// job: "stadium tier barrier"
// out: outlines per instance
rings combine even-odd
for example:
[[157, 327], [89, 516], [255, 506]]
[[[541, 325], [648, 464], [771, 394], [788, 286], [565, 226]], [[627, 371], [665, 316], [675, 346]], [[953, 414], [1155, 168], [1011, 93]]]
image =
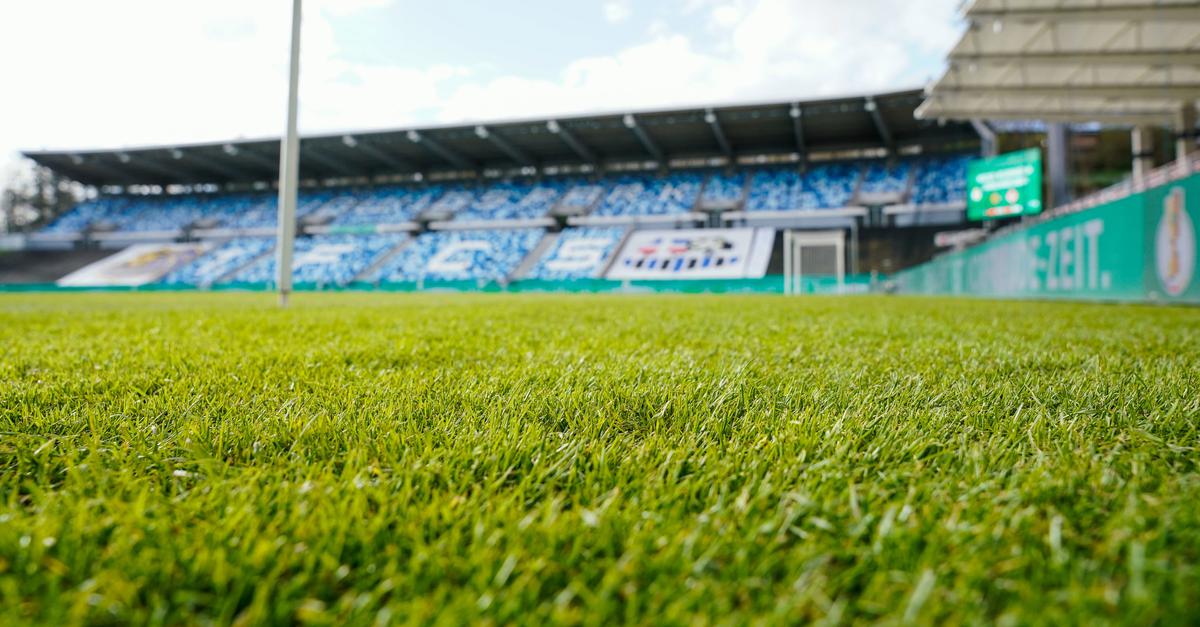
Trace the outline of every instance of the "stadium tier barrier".
[[1044, 298], [1116, 301], [1200, 303], [1200, 270], [1197, 266], [1196, 243], [1200, 236], [1200, 158], [1184, 167], [1173, 164], [1148, 177], [1149, 185], [1125, 184], [1002, 231], [986, 241], [966, 249], [945, 254], [925, 264], [900, 272], [893, 278], [900, 293], [1015, 298]]

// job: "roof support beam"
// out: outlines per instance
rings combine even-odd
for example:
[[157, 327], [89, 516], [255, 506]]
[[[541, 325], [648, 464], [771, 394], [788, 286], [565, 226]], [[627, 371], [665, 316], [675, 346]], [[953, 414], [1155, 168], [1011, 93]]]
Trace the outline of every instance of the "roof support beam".
[[475, 130], [477, 136], [481, 138], [489, 141], [510, 158], [519, 165], [527, 167], [536, 167], [535, 161], [505, 138], [498, 134], [493, 130], [483, 125], [478, 125]]
[[556, 135], [561, 138], [566, 145], [582, 159], [595, 167], [599, 167], [599, 161], [594, 152], [589, 148], [571, 132], [566, 128], [561, 126], [558, 121], [552, 119], [547, 122], [547, 128], [551, 133]]
[[985, 121], [978, 118], [973, 118], [969, 121], [972, 126], [980, 136], [983, 156], [987, 157], [996, 156], [997, 152], [997, 136], [994, 130]]
[[299, 158], [302, 166], [305, 160], [315, 163], [344, 176], [359, 176], [360, 172], [340, 161], [321, 153], [310, 144], [306, 151], [303, 147]]
[[793, 103], [789, 111], [789, 115], [792, 121], [792, 127], [795, 144], [798, 152], [802, 160], [804, 159], [807, 151], [803, 123], [803, 107], [798, 103]]
[[278, 178], [279, 165], [276, 161], [260, 153], [251, 150], [247, 148], [240, 148], [232, 144], [227, 144], [223, 147], [225, 153], [243, 164], [249, 164], [254, 166], [265, 172], [269, 172], [273, 174], [272, 179]]
[[1059, 65], [1086, 64], [1104, 66], [1122, 66], [1126, 65], [1160, 67], [1187, 65], [1200, 66], [1200, 52], [1192, 50], [1152, 50], [1148, 51], [1130, 51], [1096, 52], [1088, 51], [1059, 53], [1049, 52], [991, 53], [972, 54], [967, 52], [951, 54], [950, 61], [957, 64], [971, 64], [992, 66], [1015, 64], [1042, 65]]
[[966, 120], [974, 118], [981, 118], [989, 120], [1041, 120], [1047, 122], [1107, 122], [1117, 124], [1168, 124], [1173, 118], [1173, 113], [1169, 111], [1145, 111], [1107, 112], [1083, 110], [1069, 110], [1051, 111], [1032, 109], [998, 109], [994, 110], [965, 108], [928, 108], [919, 117], [923, 119], [938, 118], [956, 120]]
[[[72, 154], [69, 158], [72, 169], [85, 174], [90, 170], [110, 180], [100, 185], [133, 185], [140, 184], [137, 178], [124, 170], [99, 162], [94, 159], [88, 159]], [[92, 178], [86, 176], [82, 178]]]
[[982, 86], [937, 86], [932, 96], [936, 97], [940, 94], [950, 94], [973, 95], [982, 97], [997, 96], [1093, 97], [1104, 98], [1137, 98], [1182, 101], [1200, 98], [1200, 84], [1162, 85], [1062, 85]]
[[709, 125], [713, 131], [714, 137], [722, 153], [729, 159], [733, 160], [733, 149], [726, 136], [719, 120], [714, 110], [710, 108], [705, 111], [705, 120]]
[[653, 159], [661, 164], [665, 160], [661, 150], [645, 130], [642, 128], [637, 119], [633, 114], [626, 114], [623, 118], [623, 122], [626, 128], [630, 129], [645, 149], [653, 158]]
[[194, 164], [211, 173], [216, 174], [231, 180], [236, 180], [244, 178], [244, 173], [237, 170], [236, 168], [228, 167], [219, 161], [208, 157], [193, 151], [184, 151], [173, 147], [170, 151], [171, 158], [178, 161], [180, 160]]
[[463, 170], [476, 170], [475, 166], [468, 160], [456, 152], [450, 149], [431, 137], [414, 130], [408, 132], [406, 136], [411, 142], [422, 146], [449, 163]]
[[391, 168], [396, 172], [412, 172], [417, 170], [412, 164], [401, 158], [395, 156], [369, 140], [358, 139], [348, 135], [342, 140], [348, 147], [352, 148], [377, 161], [382, 162]]
[[195, 179], [195, 175], [167, 165], [161, 160], [152, 160], [122, 152], [118, 154], [118, 158], [126, 167], [156, 176], [166, 177], [166, 180], [186, 180], [191, 181]]
[[1200, 10], [1193, 5], [1174, 5], [1164, 4], [1142, 5], [1089, 5], [1065, 6], [1060, 5], [1050, 8], [1008, 10], [1004, 9], [973, 8], [967, 11], [966, 17], [971, 20], [990, 20], [1024, 22], [1066, 22], [1127, 21], [1160, 22], [1200, 21]]
[[883, 143], [886, 147], [889, 155], [895, 155], [895, 145], [893, 136], [883, 117], [875, 100], [871, 97], [865, 98], [865, 108], [870, 113], [877, 130]]

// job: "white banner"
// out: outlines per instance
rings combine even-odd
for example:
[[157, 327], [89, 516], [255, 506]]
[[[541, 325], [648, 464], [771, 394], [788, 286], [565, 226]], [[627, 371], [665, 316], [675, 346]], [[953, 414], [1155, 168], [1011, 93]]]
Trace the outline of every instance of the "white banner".
[[158, 280], [169, 272], [190, 262], [210, 249], [210, 245], [203, 243], [166, 243], [162, 244], [137, 244], [78, 270], [57, 281], [58, 286], [71, 287], [141, 286]]
[[758, 278], [764, 276], [773, 246], [775, 228], [755, 228], [650, 230], [635, 231], [631, 234], [609, 270], [607, 278], [617, 280], [665, 280], [731, 278]]

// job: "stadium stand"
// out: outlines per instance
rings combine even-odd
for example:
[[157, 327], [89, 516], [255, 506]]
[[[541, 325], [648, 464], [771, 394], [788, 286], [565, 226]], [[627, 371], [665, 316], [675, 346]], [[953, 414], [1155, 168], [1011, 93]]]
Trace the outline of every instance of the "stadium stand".
[[342, 226], [372, 226], [382, 224], [397, 224], [411, 221], [430, 206], [443, 193], [443, 188], [437, 184], [424, 188], [414, 188], [390, 185], [359, 190], [356, 201], [333, 219], [332, 224]]
[[848, 162], [824, 163], [811, 166], [804, 176], [805, 190], [802, 194], [803, 209], [821, 209], [845, 207], [849, 204], [862, 167], [858, 163]]
[[567, 280], [598, 277], [604, 269], [608, 261], [624, 238], [627, 230], [619, 227], [584, 227], [566, 229], [559, 234], [553, 245], [537, 262], [526, 278], [545, 280]]
[[582, 208], [590, 208], [597, 204], [605, 194], [606, 189], [604, 185], [593, 183], [579, 183], [570, 188], [559, 203], [564, 206]]
[[906, 190], [912, 167], [911, 161], [902, 160], [892, 163], [881, 161], [872, 161], [867, 163], [859, 190], [859, 194], [901, 194]]
[[537, 245], [546, 232], [542, 229], [514, 229], [510, 230], [473, 230], [429, 232], [423, 234], [393, 257], [386, 260], [374, 272], [370, 280], [377, 283], [440, 281], [505, 281]]
[[[297, 282], [336, 285], [352, 281], [498, 281], [516, 277], [552, 280], [596, 276], [630, 228], [752, 225], [776, 228], [899, 229], [932, 221], [918, 204], [941, 216], [939, 224], [961, 223], [965, 158], [953, 152], [976, 150], [980, 136], [969, 123], [914, 122], [911, 114], [924, 95], [918, 90], [799, 103], [790, 102], [683, 111], [495, 123], [508, 145], [499, 147], [473, 125], [419, 130], [420, 143], [405, 130], [305, 138], [301, 172], [307, 184], [298, 195]], [[130, 244], [208, 242], [210, 251], [162, 279], [173, 286], [269, 281], [274, 265], [271, 243], [278, 212], [272, 177], [261, 165], [278, 157], [278, 142], [241, 140], [230, 143], [104, 151], [25, 153], [35, 161], [104, 194], [84, 202], [25, 240], [27, 248], [117, 250]], [[893, 145], [881, 145], [880, 122], [887, 123]], [[147, 186], [184, 193], [135, 194]], [[892, 216], [921, 211], [921, 221]], [[301, 264], [310, 252], [323, 263]], [[886, 211], [870, 213], [863, 206], [878, 204]], [[890, 149], [889, 161], [873, 157]]]
[[802, 205], [803, 180], [799, 172], [794, 168], [765, 168], [755, 171], [751, 178], [750, 189], [746, 204], [746, 211], [785, 211], [801, 209]]
[[474, 203], [464, 209], [455, 216], [456, 221], [512, 220], [539, 218], [545, 216], [562, 195], [569, 182], [564, 180], [549, 180], [538, 182], [527, 182], [507, 180], [490, 185], [482, 192]]
[[476, 193], [459, 186], [450, 186], [434, 201], [424, 213], [434, 215], [442, 219], [452, 218], [461, 211], [472, 205], [476, 198]]
[[742, 201], [747, 176], [745, 172], [737, 172], [732, 174], [724, 173], [713, 174], [706, 180], [701, 200], [702, 205], [711, 206], [736, 205]]
[[751, 187], [746, 205], [746, 211], [793, 211], [842, 208], [849, 204], [861, 170], [861, 164], [856, 162], [816, 163], [803, 173], [794, 168], [769, 168], [756, 171], [751, 177]]
[[81, 232], [93, 226], [105, 224], [120, 228], [128, 217], [127, 213], [131, 201], [131, 197], [117, 196], [107, 196], [88, 200], [81, 203], [46, 226], [43, 230], [49, 233], [72, 233]]
[[218, 282], [254, 260], [268, 253], [273, 249], [274, 239], [265, 237], [256, 238], [240, 238], [228, 241], [188, 264], [171, 272], [164, 277], [161, 282], [170, 285], [208, 287]]
[[594, 213], [600, 216], [659, 216], [688, 213], [693, 208], [697, 201], [703, 180], [702, 174], [691, 172], [677, 172], [658, 177], [651, 175], [626, 175], [615, 180], [611, 189], [602, 203]]
[[[293, 281], [298, 284], [311, 284], [321, 286], [333, 285], [340, 286], [347, 284], [370, 266], [382, 255], [401, 243], [408, 236], [401, 234], [380, 234], [376, 235], [325, 235], [296, 239], [293, 266]], [[274, 255], [266, 255], [222, 282], [252, 284], [274, 283], [276, 274], [276, 260]]]
[[922, 160], [918, 163], [912, 198], [913, 203], [919, 205], [939, 205], [966, 202], [966, 169], [970, 156], [957, 155], [948, 157], [933, 157]]

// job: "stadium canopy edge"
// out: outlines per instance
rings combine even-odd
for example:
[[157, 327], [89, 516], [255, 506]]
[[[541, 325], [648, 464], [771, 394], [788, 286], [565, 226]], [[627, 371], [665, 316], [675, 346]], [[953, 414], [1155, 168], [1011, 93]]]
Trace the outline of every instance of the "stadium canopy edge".
[[[393, 177], [417, 180], [445, 177], [535, 175], [556, 171], [583, 172], [651, 165], [661, 168], [798, 160], [850, 151], [925, 151], [977, 149], [981, 137], [970, 123], [919, 120], [913, 115], [924, 96], [920, 89], [878, 94], [662, 110], [628, 111], [589, 115], [315, 135], [302, 138], [301, 177], [306, 183], [379, 181]], [[47, 150], [23, 152], [27, 157], [65, 177], [94, 187], [232, 185], [271, 184], [277, 178], [279, 143], [277, 137], [197, 144], [134, 147], [102, 150]]]

